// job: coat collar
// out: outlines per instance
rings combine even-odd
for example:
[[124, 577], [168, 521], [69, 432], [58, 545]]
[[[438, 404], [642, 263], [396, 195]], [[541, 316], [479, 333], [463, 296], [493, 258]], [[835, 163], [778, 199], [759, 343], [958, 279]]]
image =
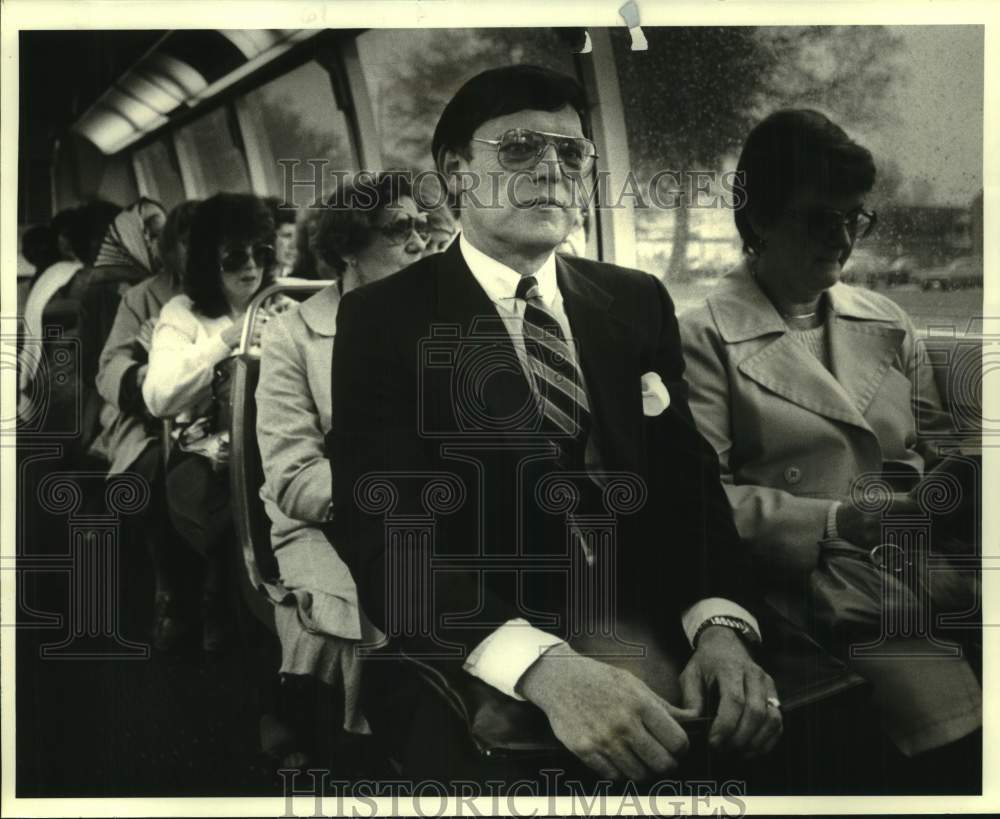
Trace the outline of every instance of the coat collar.
[[175, 283], [171, 275], [165, 272], [162, 272], [149, 280], [148, 290], [161, 307], [169, 301], [176, 295], [181, 292], [181, 288], [179, 284]]
[[709, 306], [723, 339], [731, 345], [773, 335], [768, 343], [748, 350], [748, 354], [738, 361], [738, 368], [745, 375], [773, 392], [813, 412], [873, 432], [864, 416], [894, 360], [898, 358], [905, 334], [897, 319], [865, 291], [839, 283], [828, 290], [829, 315], [827, 325], [832, 370], [827, 369], [790, 334], [783, 319], [751, 276], [748, 265], [744, 262], [726, 277], [708, 298]]
[[[726, 342], [733, 343], [744, 341], [773, 333], [784, 334], [787, 330], [784, 320], [753, 278], [748, 263], [746, 259], [723, 278], [717, 291], [709, 295], [707, 300], [720, 333]], [[828, 305], [834, 316], [861, 321], [891, 322], [896, 319], [868, 297], [866, 292], [839, 282], [827, 291]]]
[[340, 298], [339, 284], [333, 284], [322, 289], [301, 304], [299, 308], [299, 315], [310, 330], [318, 335], [330, 337], [336, 336], [336, 319]]

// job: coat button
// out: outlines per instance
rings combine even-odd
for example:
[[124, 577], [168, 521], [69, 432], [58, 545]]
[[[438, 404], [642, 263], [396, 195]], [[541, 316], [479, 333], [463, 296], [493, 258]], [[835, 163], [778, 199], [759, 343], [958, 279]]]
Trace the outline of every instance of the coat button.
[[801, 478], [801, 470], [795, 466], [788, 466], [784, 472], [784, 478], [787, 483], [792, 484], [796, 484], [800, 482]]

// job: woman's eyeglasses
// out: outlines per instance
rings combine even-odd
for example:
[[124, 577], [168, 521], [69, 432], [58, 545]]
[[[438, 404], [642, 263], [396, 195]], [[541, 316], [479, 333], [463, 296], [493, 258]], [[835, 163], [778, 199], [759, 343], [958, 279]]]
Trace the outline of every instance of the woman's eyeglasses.
[[876, 224], [877, 218], [874, 212], [863, 209], [856, 209], [847, 213], [837, 210], [817, 207], [791, 211], [802, 219], [811, 238], [819, 242], [826, 242], [837, 239], [841, 230], [846, 229], [852, 243], [865, 238], [872, 232]]
[[563, 169], [578, 174], [585, 174], [590, 171], [597, 156], [595, 143], [586, 138], [536, 131], [528, 129], [510, 129], [498, 139], [491, 140], [472, 137], [472, 141], [496, 146], [498, 161], [505, 169], [515, 171], [532, 169], [537, 165], [549, 145], [553, 145]]
[[394, 244], [401, 244], [409, 240], [411, 233], [415, 233], [420, 240], [426, 243], [430, 237], [430, 231], [425, 217], [415, 217], [409, 215], [397, 219], [379, 228], [381, 234]]
[[275, 263], [275, 248], [269, 244], [259, 244], [252, 247], [236, 248], [227, 250], [220, 258], [220, 266], [223, 272], [237, 272], [246, 268], [252, 259], [257, 267], [263, 270], [270, 268]]

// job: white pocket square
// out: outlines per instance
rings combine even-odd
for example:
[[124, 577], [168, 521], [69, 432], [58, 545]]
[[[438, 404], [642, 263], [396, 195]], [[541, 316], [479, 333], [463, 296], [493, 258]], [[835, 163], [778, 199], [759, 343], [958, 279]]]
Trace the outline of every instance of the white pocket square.
[[643, 412], [646, 417], [658, 416], [670, 405], [670, 395], [659, 374], [654, 371], [650, 371], [641, 376]]

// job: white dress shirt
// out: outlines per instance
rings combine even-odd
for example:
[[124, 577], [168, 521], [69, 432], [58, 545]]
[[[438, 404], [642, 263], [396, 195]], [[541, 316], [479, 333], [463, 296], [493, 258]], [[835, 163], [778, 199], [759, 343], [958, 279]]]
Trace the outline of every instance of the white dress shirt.
[[[516, 690], [517, 683], [530, 666], [547, 650], [564, 641], [533, 626], [522, 618], [515, 618], [504, 624], [480, 643], [468, 657], [463, 667], [468, 672], [515, 699], [524, 699]], [[529, 383], [535, 388], [523, 340], [523, 321], [525, 301], [514, 296], [521, 274], [474, 247], [463, 232], [459, 238], [460, 250], [471, 272], [493, 303], [511, 337]], [[693, 639], [700, 625], [711, 616], [726, 615], [744, 620], [759, 634], [759, 627], [755, 618], [741, 606], [725, 598], [706, 598], [689, 607], [682, 615], [682, 625], [689, 641]], [[553, 251], [535, 273], [540, 298], [558, 322], [571, 349], [575, 352], [571, 329], [557, 282], [555, 255]], [[586, 465], [589, 470], [600, 469], [599, 449], [592, 434], [587, 445]]]

